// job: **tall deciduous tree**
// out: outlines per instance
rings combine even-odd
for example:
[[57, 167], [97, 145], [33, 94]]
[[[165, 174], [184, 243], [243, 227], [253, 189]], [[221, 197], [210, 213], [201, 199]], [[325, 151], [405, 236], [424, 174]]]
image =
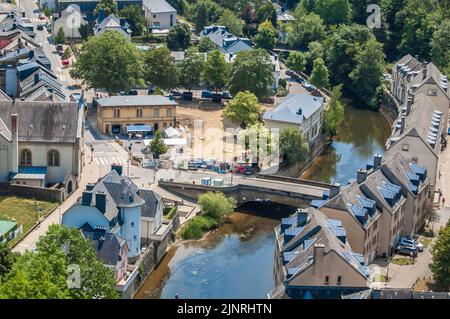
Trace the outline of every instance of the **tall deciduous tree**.
[[213, 50], [217, 47], [216, 46], [209, 37], [203, 36], [204, 37], [200, 37], [198, 48], [199, 52], [208, 52]]
[[287, 40], [289, 45], [294, 48], [306, 48], [310, 42], [315, 41], [321, 41], [325, 36], [325, 28], [323, 20], [318, 14], [312, 13], [307, 14], [305, 10], [300, 6], [299, 6], [294, 13], [295, 20], [288, 25], [288, 36]]
[[289, 165], [305, 162], [308, 157], [309, 147], [305, 140], [304, 135], [300, 132], [298, 128], [288, 128], [281, 131], [280, 138], [280, 153], [283, 157], [283, 159], [287, 161]]
[[239, 36], [242, 34], [243, 30], [243, 25], [244, 25], [241, 19], [231, 11], [227, 9], [224, 9], [222, 13], [217, 23], [217, 24], [222, 25], [227, 27], [229, 32], [233, 33], [234, 35]]
[[258, 102], [257, 98], [252, 92], [247, 91], [237, 93], [235, 97], [229, 102], [224, 111], [224, 116], [229, 119], [233, 121], [242, 123], [245, 125], [251, 125], [256, 123], [259, 121], [261, 114], [261, 107]]
[[175, 26], [175, 27], [171, 28], [167, 37], [167, 45], [170, 50], [175, 51], [183, 51], [187, 49], [190, 44], [191, 34], [190, 28], [187, 24], [179, 23]]
[[119, 12], [119, 16], [125, 18], [129, 24], [133, 36], [137, 36], [142, 35], [144, 28], [146, 25], [146, 20], [142, 13], [142, 9], [140, 6], [136, 5], [130, 5], [125, 7]]
[[274, 82], [274, 77], [272, 73], [272, 66], [269, 54], [264, 49], [254, 49], [256, 50], [240, 51], [231, 66], [229, 75], [228, 84], [230, 91], [233, 95], [241, 91], [245, 91], [247, 90], [255, 94], [258, 99], [261, 100], [270, 96], [272, 92], [272, 86]]
[[141, 79], [142, 73], [142, 57], [140, 51], [124, 36], [117, 32], [106, 32], [99, 36], [92, 37], [86, 42], [85, 42], [77, 59], [76, 66], [77, 72], [86, 84], [95, 88], [104, 88], [110, 94], [114, 94], [123, 90], [127, 91], [131, 88]]
[[166, 153], [167, 153], [168, 149], [167, 145], [165, 144], [160, 132], [158, 130], [155, 134], [155, 136], [151, 141], [149, 145], [149, 148], [155, 158], [157, 159], [162, 155]]
[[321, 87], [328, 88], [329, 84], [329, 73], [327, 68], [322, 58], [317, 58], [314, 62], [312, 71], [310, 79], [311, 83], [318, 87]]
[[64, 30], [61, 26], [58, 30], [56, 35], [54, 39], [55, 43], [60, 44], [64, 44], [66, 41], [66, 37], [65, 35]]
[[302, 52], [296, 51], [291, 51], [289, 54], [288, 58], [286, 61], [286, 66], [290, 69], [298, 73], [303, 72], [306, 64], [306, 60], [305, 56]]
[[450, 18], [445, 20], [438, 26], [436, 31], [434, 32], [431, 44], [431, 57], [433, 61], [438, 67], [444, 69], [442, 70], [446, 69], [450, 76]]
[[197, 32], [200, 32], [204, 27], [214, 23], [218, 21], [222, 13], [223, 9], [216, 3], [210, 0], [199, 0], [194, 3], [189, 7], [187, 17], [189, 20], [195, 24], [195, 28]]
[[3, 276], [4, 276], [10, 271], [15, 260], [15, 255], [13, 255], [11, 251], [8, 247], [7, 244], [0, 243], [0, 283]]
[[256, 16], [257, 22], [261, 24], [265, 21], [269, 20], [272, 23], [273, 27], [277, 27], [277, 14], [276, 10], [274, 6], [271, 2], [267, 2], [257, 8], [256, 11]]
[[352, 15], [352, 11], [351, 6], [348, 0], [316, 0], [313, 7], [313, 11], [321, 17], [327, 25], [338, 24], [344, 24], [349, 22]]
[[192, 89], [198, 86], [200, 82], [204, 64], [205, 62], [204, 55], [195, 50], [191, 49], [186, 53], [185, 59], [180, 63], [179, 68], [179, 81], [182, 86], [190, 91]]
[[277, 30], [273, 27], [272, 23], [268, 21], [264, 21], [266, 22], [261, 23], [259, 27], [258, 28], [258, 32], [254, 39], [255, 43], [256, 43], [257, 47], [262, 48], [268, 50], [272, 50], [276, 44], [278, 39], [278, 34]]
[[167, 48], [161, 47], [148, 51], [144, 58], [144, 66], [145, 64], [144, 76], [145, 80], [162, 89], [172, 89], [176, 87], [177, 81], [177, 71], [171, 55], [171, 51]]
[[203, 69], [202, 76], [203, 81], [209, 86], [213, 87], [216, 91], [220, 88], [226, 84], [226, 80], [228, 68], [225, 59], [224, 54], [217, 50], [212, 50], [214, 51], [209, 52]]
[[339, 132], [339, 128], [344, 118], [344, 106], [340, 100], [342, 93], [342, 84], [337, 86], [333, 87], [332, 93], [329, 102], [324, 111], [323, 122], [323, 131], [329, 136], [335, 136]]
[[431, 267], [432, 272], [435, 279], [447, 290], [450, 288], [450, 226], [448, 225], [439, 232], [439, 236], [432, 248], [432, 252], [433, 260]]
[[109, 16], [109, 15], [113, 14], [117, 16], [118, 14], [118, 7], [117, 3], [113, 0], [100, 0], [100, 1], [97, 5], [94, 11], [94, 15], [97, 17], [101, 10], [102, 11], [105, 13], [105, 16]]

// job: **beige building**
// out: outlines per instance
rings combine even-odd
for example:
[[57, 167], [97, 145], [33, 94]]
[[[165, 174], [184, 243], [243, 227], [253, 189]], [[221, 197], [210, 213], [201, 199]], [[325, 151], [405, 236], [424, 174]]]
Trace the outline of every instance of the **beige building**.
[[156, 95], [138, 95], [134, 96], [113, 96], [96, 100], [97, 104], [97, 115], [99, 128], [103, 134], [117, 134], [120, 132], [127, 133], [127, 126], [133, 126], [140, 125], [151, 126], [151, 131], [165, 130], [167, 128], [176, 126], [176, 109], [177, 103], [167, 97]]
[[71, 193], [78, 185], [83, 166], [83, 106], [76, 103], [64, 102], [52, 102], [0, 101], [0, 182], [10, 182], [15, 184], [40, 187], [46, 187], [58, 185], [64, 187], [66, 195]]
[[287, 218], [282, 219], [281, 225], [275, 228], [276, 239], [274, 276], [276, 288], [269, 294], [269, 298], [286, 298], [315, 299], [339, 298], [344, 295], [367, 289], [370, 275], [369, 269], [363, 265], [364, 261], [361, 255], [353, 252], [350, 247], [342, 221], [328, 218], [321, 212], [313, 208], [301, 210]]

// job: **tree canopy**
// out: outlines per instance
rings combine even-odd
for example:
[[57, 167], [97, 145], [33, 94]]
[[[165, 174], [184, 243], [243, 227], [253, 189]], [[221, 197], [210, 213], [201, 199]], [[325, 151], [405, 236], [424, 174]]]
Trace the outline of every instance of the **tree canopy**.
[[324, 111], [323, 120], [323, 131], [329, 136], [335, 136], [339, 132], [339, 128], [341, 124], [344, 119], [344, 106], [340, 100], [342, 95], [342, 85], [333, 87], [330, 99]]
[[203, 81], [209, 86], [213, 87], [216, 91], [220, 88], [226, 84], [226, 79], [228, 68], [226, 63], [224, 54], [217, 50], [212, 50], [214, 51], [209, 52], [205, 63], [203, 68], [202, 77]]
[[305, 56], [302, 52], [298, 51], [291, 51], [289, 54], [288, 58], [286, 61], [286, 66], [290, 69], [298, 73], [303, 72], [306, 64], [306, 60]]
[[306, 161], [308, 157], [309, 153], [309, 148], [308, 144], [305, 140], [304, 135], [300, 132], [298, 128], [286, 128], [281, 131], [279, 144], [280, 149], [280, 153], [290, 166], [297, 163], [302, 163]]
[[228, 198], [221, 192], [208, 192], [199, 196], [197, 203], [201, 207], [202, 215], [216, 219], [220, 219], [223, 217], [232, 213], [236, 207], [236, 201], [232, 197]]
[[149, 50], [146, 54], [144, 58], [144, 63], [145, 67], [144, 76], [145, 80], [162, 89], [172, 89], [176, 87], [177, 83], [177, 70], [172, 58], [170, 49], [164, 47], [160, 47], [155, 49]]
[[171, 28], [167, 37], [167, 44], [168, 48], [172, 51], [183, 51], [187, 49], [190, 44], [191, 34], [190, 28], [187, 24], [179, 23], [177, 25]]
[[351, 6], [348, 0], [316, 0], [313, 6], [312, 11], [320, 16], [324, 21], [327, 25], [349, 23], [352, 16], [352, 11]]
[[115, 0], [100, 0], [96, 7], [95, 6], [94, 15], [97, 17], [101, 10], [102, 11], [105, 13], [105, 16], [109, 16], [109, 15], [113, 14], [117, 16], [118, 14], [118, 6]]
[[208, 37], [202, 36], [204, 37], [200, 37], [198, 48], [199, 52], [208, 52], [213, 50], [217, 47], [216, 46], [209, 37]]
[[129, 24], [133, 36], [137, 36], [142, 35], [144, 28], [146, 27], [146, 23], [147, 23], [145, 18], [142, 14], [142, 10], [140, 6], [136, 5], [129, 5], [120, 10], [119, 15], [121, 17], [125, 18]]
[[104, 33], [99, 36], [89, 38], [89, 40], [84, 43], [75, 65], [76, 71], [84, 82], [91, 87], [98, 88], [104, 88], [110, 95], [121, 92], [122, 90], [127, 91], [139, 82], [142, 76], [142, 60], [141, 52], [124, 36], [117, 32], [113, 31]]
[[158, 131], [157, 130], [154, 137], [151, 141], [149, 145], [149, 148], [155, 158], [158, 159], [160, 155], [167, 153], [168, 149], [167, 145], [165, 144], [160, 132]]
[[204, 55], [195, 50], [191, 49], [187, 51], [187, 52], [184, 60], [180, 62], [179, 69], [179, 74], [178, 78], [181, 85], [186, 89], [190, 90], [198, 86], [201, 80], [201, 77], [205, 61]]
[[222, 25], [227, 27], [229, 32], [233, 33], [234, 35], [239, 36], [242, 34], [243, 30], [243, 26], [244, 24], [240, 18], [235, 14], [231, 11], [227, 9], [224, 9], [222, 13], [217, 23], [217, 24]]
[[439, 232], [439, 236], [432, 248], [432, 252], [433, 260], [431, 267], [432, 272], [435, 279], [446, 289], [450, 288], [450, 228], [449, 224]]
[[256, 124], [260, 120], [261, 112], [261, 107], [258, 102], [257, 98], [252, 92], [247, 91], [237, 93], [235, 97], [229, 102], [224, 111], [224, 117], [237, 122], [244, 123], [244, 125], [249, 125]]
[[254, 39], [255, 43], [256, 43], [257, 47], [262, 48], [268, 50], [272, 50], [276, 44], [278, 39], [278, 33], [270, 21], [267, 20], [259, 25], [258, 30], [258, 32]]
[[277, 14], [276, 10], [274, 6], [271, 2], [267, 2], [256, 8], [256, 16], [257, 22], [261, 24], [262, 23], [268, 20], [269, 21], [271, 22], [273, 27], [277, 27]]
[[310, 82], [316, 86], [319, 87], [328, 88], [329, 84], [329, 73], [327, 68], [322, 58], [318, 58], [314, 60], [314, 62], [312, 72], [310, 78]]
[[202, 31], [204, 27], [212, 24], [218, 21], [222, 14], [223, 8], [216, 3], [210, 0], [200, 0], [190, 5], [187, 11], [187, 18], [195, 24], [195, 28], [197, 32]]
[[57, 32], [54, 39], [55, 43], [60, 44], [64, 44], [66, 42], [66, 38], [65, 33], [63, 27], [60, 27]]
[[287, 40], [289, 45], [294, 48], [306, 48], [310, 42], [315, 41], [320, 41], [324, 39], [326, 35], [324, 23], [322, 18], [318, 15], [314, 13], [306, 13], [304, 9], [299, 6], [294, 13], [295, 20], [288, 25], [288, 35]]

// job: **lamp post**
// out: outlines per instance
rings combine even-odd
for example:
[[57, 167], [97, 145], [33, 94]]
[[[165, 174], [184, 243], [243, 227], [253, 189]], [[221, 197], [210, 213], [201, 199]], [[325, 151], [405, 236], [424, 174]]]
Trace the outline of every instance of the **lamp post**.
[[385, 288], [386, 288], [389, 281], [389, 268], [390, 262], [392, 258], [390, 257], [388, 257], [387, 259], [388, 265], [387, 263], [386, 275]]
[[130, 167], [131, 157], [132, 143], [130, 143], [128, 147], [129, 152], [128, 167], [128, 174], [126, 175], [130, 176]]
[[94, 149], [93, 145], [90, 145], [91, 155], [91, 165], [93, 161], [93, 155]]

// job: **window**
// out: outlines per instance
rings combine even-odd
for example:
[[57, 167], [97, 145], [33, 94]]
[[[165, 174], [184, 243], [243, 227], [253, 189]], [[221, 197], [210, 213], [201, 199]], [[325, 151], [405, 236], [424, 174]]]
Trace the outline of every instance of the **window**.
[[20, 156], [20, 165], [23, 166], [31, 166], [32, 164], [32, 154], [30, 150], [26, 149], [25, 149], [21, 151]]
[[159, 110], [157, 107], [154, 111], [154, 117], [159, 117]]
[[136, 112], [136, 117], [138, 118], [142, 118], [143, 114], [142, 116], [143, 113], [143, 110], [141, 109], [137, 109]]
[[341, 285], [342, 283], [342, 276], [339, 275], [337, 278], [337, 285]]
[[153, 18], [156, 18], [156, 14], [153, 14]]
[[135, 223], [134, 225], [134, 222], [131, 222], [131, 227], [134, 227]]
[[120, 109], [115, 109], [114, 112], [114, 118], [120, 118]]
[[428, 89], [427, 94], [429, 96], [437, 96], [437, 90], [435, 89]]
[[325, 276], [325, 285], [329, 285], [329, 276], [327, 276], [329, 275]]
[[402, 147], [402, 151], [408, 151], [409, 149], [409, 145], [407, 144], [403, 144]]
[[172, 109], [170, 108], [169, 107], [166, 111], [166, 116], [170, 117], [171, 115], [172, 117]]
[[167, 127], [167, 123], [165, 122], [163, 122], [163, 128], [166, 128]]
[[173, 14], [171, 14], [170, 17], [170, 26], [173, 26]]
[[48, 160], [47, 164], [48, 166], [59, 167], [60, 165], [60, 155], [58, 151], [56, 150], [50, 150], [48, 153]]
[[137, 239], [136, 235], [134, 235], [133, 238], [135, 241]]

